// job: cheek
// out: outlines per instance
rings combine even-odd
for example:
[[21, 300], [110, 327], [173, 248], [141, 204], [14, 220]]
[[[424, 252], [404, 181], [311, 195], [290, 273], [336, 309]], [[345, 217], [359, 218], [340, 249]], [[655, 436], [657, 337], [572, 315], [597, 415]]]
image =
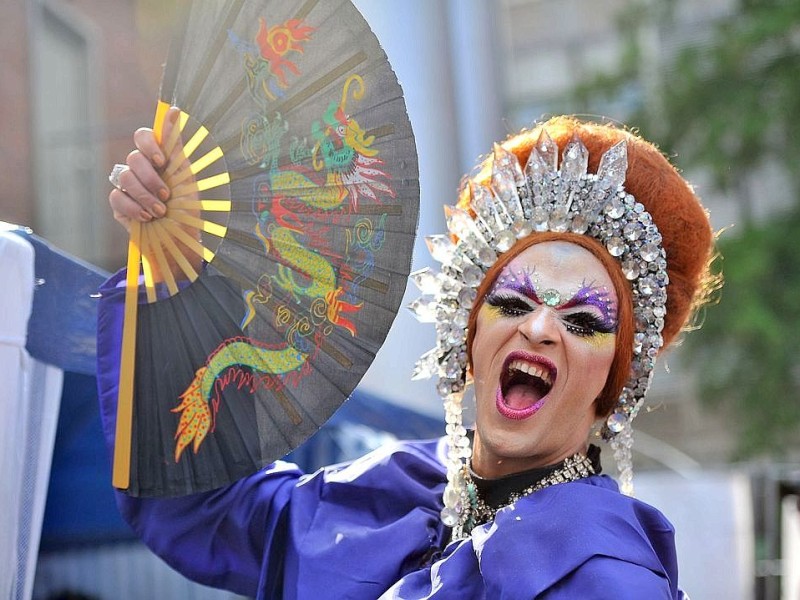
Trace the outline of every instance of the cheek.
[[582, 338], [580, 342], [585, 352], [584, 357], [584, 362], [587, 375], [600, 381], [604, 384], [613, 361], [616, 350], [616, 335], [612, 333], [601, 333], [590, 337]]
[[504, 334], [504, 318], [499, 308], [484, 303], [479, 310], [476, 322], [476, 331], [472, 347], [472, 370], [475, 377], [484, 376], [489, 369], [494, 355], [500, 344], [500, 339]]
[[581, 341], [591, 347], [594, 352], [603, 353], [611, 352], [613, 357], [613, 352], [615, 348], [616, 336], [614, 333], [596, 333], [595, 335], [584, 337]]
[[488, 326], [490, 326], [500, 321], [503, 315], [499, 307], [492, 306], [485, 302], [484, 301], [479, 310], [478, 317], [476, 322], [484, 325], [484, 329]]

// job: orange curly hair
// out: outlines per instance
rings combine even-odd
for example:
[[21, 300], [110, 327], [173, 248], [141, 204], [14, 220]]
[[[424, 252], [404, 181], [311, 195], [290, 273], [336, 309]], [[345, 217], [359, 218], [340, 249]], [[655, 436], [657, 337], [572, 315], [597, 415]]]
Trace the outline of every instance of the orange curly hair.
[[[572, 137], [576, 134], [589, 151], [589, 172], [596, 172], [602, 155], [612, 146], [623, 139], [627, 141], [628, 167], [624, 188], [650, 213], [662, 236], [667, 260], [668, 283], [665, 325], [662, 333], [665, 347], [671, 343], [688, 322], [695, 309], [706, 300], [715, 280], [709, 271], [714, 252], [714, 237], [707, 214], [691, 187], [657, 148], [639, 136], [615, 126], [581, 121], [573, 117], [556, 117], [530, 130], [526, 130], [506, 140], [502, 145], [517, 156], [521, 164], [525, 164], [543, 128], [562, 151]], [[616, 353], [606, 385], [597, 402], [596, 411], [599, 418], [611, 413], [629, 375], [632, 356], [634, 326], [630, 285], [623, 275], [619, 264], [599, 242], [587, 236], [568, 233], [535, 233], [518, 242], [498, 259], [485, 276], [470, 314], [467, 336], [467, 348], [470, 364], [478, 312], [489, 289], [504, 266], [520, 252], [534, 244], [554, 240], [570, 241], [586, 248], [601, 261], [611, 277], [620, 303], [619, 328], [617, 332]], [[491, 160], [484, 160], [471, 181], [487, 186], [491, 176]], [[472, 213], [468, 186], [464, 186], [457, 205]]]

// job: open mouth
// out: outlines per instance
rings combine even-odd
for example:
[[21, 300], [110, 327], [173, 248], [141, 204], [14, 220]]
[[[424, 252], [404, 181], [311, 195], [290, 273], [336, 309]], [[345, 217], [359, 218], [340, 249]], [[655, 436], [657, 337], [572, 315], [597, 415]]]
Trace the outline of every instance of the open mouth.
[[506, 358], [498, 389], [496, 402], [498, 410], [505, 417], [517, 420], [524, 419], [533, 415], [542, 407], [556, 380], [557, 370], [554, 364], [543, 357], [521, 352], [514, 352]]

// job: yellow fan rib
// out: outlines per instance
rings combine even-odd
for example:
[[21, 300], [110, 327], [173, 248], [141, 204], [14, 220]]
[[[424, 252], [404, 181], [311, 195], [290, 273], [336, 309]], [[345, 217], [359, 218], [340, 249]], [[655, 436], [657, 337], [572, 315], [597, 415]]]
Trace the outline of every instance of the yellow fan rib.
[[[174, 198], [168, 202], [168, 209], [176, 209], [215, 212], [230, 212], [232, 207], [232, 202], [229, 200], [200, 200], [190, 199], [185, 196], [180, 198]], [[167, 214], [169, 217], [169, 210]]]
[[186, 280], [193, 282], [200, 276], [195, 269], [180, 250], [172, 239], [172, 235], [167, 229], [163, 220], [159, 220], [153, 223], [153, 227], [157, 230], [164, 247], [181, 270]]
[[164, 236], [161, 228], [151, 226], [146, 228], [148, 229], [149, 241], [161, 275], [170, 295], [172, 296], [178, 294], [178, 287], [175, 279], [163, 249], [164, 241]]
[[162, 219], [164, 226], [173, 237], [177, 239], [189, 248], [193, 252], [207, 262], [211, 262], [216, 254], [207, 248], [181, 228], [181, 226], [173, 220]]
[[230, 176], [228, 172], [226, 172], [197, 181], [197, 191], [204, 191], [225, 185], [230, 183]]
[[166, 140], [163, 145], [163, 151], [166, 157], [171, 157], [181, 133], [188, 121], [188, 116], [185, 112], [181, 111], [178, 122], [171, 130]]
[[151, 261], [151, 245], [149, 237], [149, 228], [142, 225], [142, 232], [141, 257], [147, 301], [151, 303], [156, 301], [155, 281]]
[[217, 223], [195, 217], [187, 213], [179, 211], [170, 211], [170, 218], [173, 220], [195, 228], [200, 229], [210, 234], [220, 238], [224, 238], [227, 232], [227, 227], [220, 225]]
[[190, 165], [191, 172], [195, 175], [203, 170], [221, 158], [223, 155], [222, 149], [218, 146], [217, 146], [202, 157]]
[[185, 168], [165, 178], [165, 181], [170, 188], [174, 191], [180, 189], [181, 184], [193, 177], [193, 174], [190, 165]]
[[167, 183], [171, 188], [175, 188], [192, 176], [197, 174], [224, 156], [221, 148], [218, 146], [205, 155], [196, 161], [189, 164], [187, 168], [177, 172], [173, 175], [167, 178]]
[[172, 194], [177, 197], [186, 196], [190, 196], [198, 192], [204, 191], [225, 185], [230, 182], [230, 177], [229, 173], [225, 172], [220, 174], [193, 182], [185, 183], [179, 185], [172, 190]]
[[209, 132], [202, 124], [189, 141], [184, 145], [183, 152], [186, 157], [190, 157], [194, 152], [197, 148], [207, 136]]

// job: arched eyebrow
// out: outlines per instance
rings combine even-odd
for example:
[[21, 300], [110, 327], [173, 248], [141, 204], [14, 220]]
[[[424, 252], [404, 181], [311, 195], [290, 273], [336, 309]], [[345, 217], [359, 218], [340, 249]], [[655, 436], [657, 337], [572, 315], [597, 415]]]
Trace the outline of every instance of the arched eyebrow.
[[[584, 283], [581, 288], [566, 301], [553, 306], [556, 309], [561, 310], [584, 306], [597, 308], [602, 314], [603, 324], [614, 329], [617, 325], [617, 307], [609, 292], [608, 288], [591, 286]], [[491, 293], [495, 294], [499, 291], [505, 289], [515, 292], [540, 305], [546, 304], [553, 305], [542, 300], [529, 271], [511, 272], [506, 266], [503, 270], [492, 288]], [[545, 290], [541, 293], [545, 294], [549, 290]]]
[[501, 272], [491, 289], [490, 293], [495, 294], [501, 290], [506, 289], [513, 291], [528, 298], [538, 304], [544, 304], [537, 292], [536, 287], [532, 279], [529, 271], [521, 271], [516, 274], [510, 271], [507, 265]]
[[611, 297], [609, 290], [605, 287], [592, 287], [584, 284], [570, 299], [556, 307], [558, 309], [567, 309], [579, 306], [591, 306], [599, 309], [603, 316], [604, 325], [611, 327], [616, 327], [617, 323], [617, 309], [616, 304]]

